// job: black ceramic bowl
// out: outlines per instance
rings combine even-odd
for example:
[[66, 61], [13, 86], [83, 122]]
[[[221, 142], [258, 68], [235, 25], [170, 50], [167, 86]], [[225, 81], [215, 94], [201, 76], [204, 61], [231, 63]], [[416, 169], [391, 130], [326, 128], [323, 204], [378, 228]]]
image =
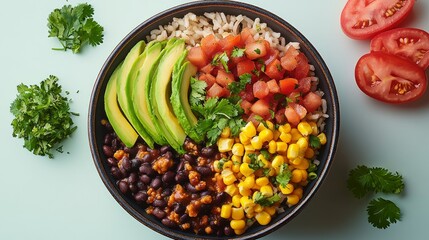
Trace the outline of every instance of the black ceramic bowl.
[[[327, 67], [319, 54], [309, 41], [297, 30], [287, 22], [279, 17], [265, 10], [255, 6], [243, 3], [228, 1], [198, 1], [177, 6], [160, 13], [143, 22], [128, 34], [118, 45], [109, 56], [97, 77], [90, 101], [89, 112], [89, 134], [90, 146], [95, 165], [103, 182], [112, 195], [117, 201], [129, 214], [148, 227], [166, 236], [176, 239], [252, 239], [260, 237], [272, 232], [291, 220], [300, 212], [313, 197], [325, 178], [333, 160], [339, 134], [339, 108], [337, 95], [333, 80]], [[200, 236], [178, 230], [168, 229], [152, 216], [147, 215], [143, 208], [132, 199], [122, 194], [116, 185], [115, 180], [110, 173], [110, 168], [107, 164], [102, 150], [105, 130], [100, 121], [106, 118], [103, 98], [107, 83], [112, 72], [125, 57], [131, 48], [140, 40], [145, 40], [150, 31], [172, 21], [173, 17], [181, 17], [190, 12], [200, 15], [206, 12], [214, 12], [216, 11], [231, 15], [237, 15], [242, 14], [254, 19], [258, 17], [275, 31], [280, 33], [289, 41], [300, 43], [300, 49], [314, 66], [316, 75], [320, 78], [319, 87], [324, 91], [328, 107], [327, 112], [330, 116], [326, 121], [325, 131], [328, 140], [319, 155], [320, 165], [317, 172], [318, 178], [306, 185], [303, 197], [299, 203], [274, 217], [268, 226], [253, 226], [242, 235], [234, 237]]]

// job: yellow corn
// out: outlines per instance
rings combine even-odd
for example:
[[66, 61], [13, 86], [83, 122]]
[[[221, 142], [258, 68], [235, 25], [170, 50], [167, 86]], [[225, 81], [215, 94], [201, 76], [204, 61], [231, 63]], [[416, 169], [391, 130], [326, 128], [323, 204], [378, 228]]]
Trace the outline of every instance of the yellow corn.
[[242, 183], [243, 184], [242, 186], [248, 189], [250, 189], [254, 187], [255, 183], [255, 175], [252, 174], [252, 175], [247, 176]]
[[225, 127], [222, 131], [220, 137], [225, 138], [229, 138], [231, 134], [231, 131], [229, 127]]
[[240, 163], [236, 164], [234, 164], [231, 168], [231, 170], [235, 173], [239, 173], [240, 171]]
[[294, 190], [294, 186], [290, 183], [286, 184], [286, 186], [284, 187], [281, 185], [279, 185], [279, 188], [282, 193], [286, 195], [289, 194], [291, 194]]
[[215, 160], [213, 163], [213, 168], [215, 172], [220, 173], [222, 170], [223, 169], [218, 167], [220, 167], [219, 162], [219, 160]]
[[245, 231], [245, 229], [234, 229], [234, 232], [236, 235], [240, 235], [244, 233]]
[[238, 156], [243, 156], [244, 154], [244, 147], [242, 143], [235, 143], [232, 148], [232, 154]]
[[263, 211], [264, 210], [264, 206], [263, 208], [260, 204], [256, 204], [253, 209], [255, 213], [259, 213]]
[[299, 146], [295, 143], [293, 143], [289, 145], [287, 151], [287, 157], [289, 160], [297, 158], [299, 155]]
[[232, 209], [232, 208], [231, 204], [224, 204], [223, 206], [222, 204], [220, 215], [222, 218], [226, 218], [227, 219], [231, 217]]
[[260, 154], [259, 154], [257, 158], [258, 160], [264, 164], [263, 167], [264, 168], [269, 168], [271, 165], [270, 161], [265, 158], [264, 155]]
[[255, 216], [255, 212], [253, 211], [248, 211], [250, 212], [246, 212], [246, 218], [250, 219], [254, 217]]
[[259, 134], [260, 141], [264, 142], [268, 142], [272, 140], [273, 138], [273, 131], [269, 129], [266, 129], [262, 130]]
[[291, 141], [294, 142], [295, 142], [300, 138], [304, 136], [297, 130], [299, 129], [293, 128], [292, 128], [290, 133], [292, 137]]
[[304, 158], [300, 158], [301, 160], [298, 164], [294, 164], [297, 169], [305, 170], [308, 169], [310, 165], [310, 161], [308, 159]]
[[312, 121], [310, 122], [309, 123], [312, 129], [312, 133], [310, 134], [317, 135], [318, 133], [318, 128], [316, 122]]
[[266, 186], [261, 186], [260, 190], [261, 194], [267, 197], [269, 197], [273, 196], [273, 190], [271, 186], [269, 185], [264, 185]]
[[256, 129], [252, 122], [250, 121], [241, 129], [241, 133], [242, 131], [247, 137], [251, 138], [255, 136], [256, 134]]
[[251, 160], [247, 153], [247, 150], [246, 152], [242, 159], [242, 163], [251, 163]]
[[314, 157], [315, 153], [313, 149], [311, 148], [307, 148], [307, 149], [304, 154], [304, 157], [308, 159], [310, 159]]
[[248, 137], [244, 132], [240, 132], [239, 135], [239, 140], [242, 144], [246, 145], [251, 143], [250, 142], [251, 137]]
[[317, 136], [319, 139], [321, 144], [324, 145], [326, 144], [327, 140], [325, 133], [321, 133], [318, 135]]
[[273, 140], [277, 141], [281, 133], [280, 131], [276, 130], [274, 130], [273, 133]]
[[302, 155], [304, 155], [306, 150], [308, 149], [308, 145], [309, 145], [308, 141], [306, 137], [302, 137], [298, 139], [296, 143], [299, 146], [299, 150]]
[[252, 194], [252, 190], [247, 188], [243, 186], [239, 186], [238, 188], [239, 190], [239, 194], [242, 196], [251, 196]]
[[272, 154], [276, 153], [277, 149], [277, 144], [275, 140], [271, 140], [270, 142], [269, 140], [268, 147], [268, 152]]
[[251, 143], [250, 143], [246, 145], [244, 145], [245, 151], [246, 152], [254, 152], [255, 150], [255, 149]]
[[301, 164], [301, 163], [303, 159], [302, 157], [295, 157], [297, 158], [290, 159], [289, 162], [292, 166], [293, 164], [293, 167], [295, 167]]
[[257, 185], [261, 187], [269, 184], [269, 179], [266, 177], [260, 177], [256, 179], [255, 182]]
[[300, 200], [302, 198], [303, 194], [303, 188], [301, 187], [296, 188], [294, 189], [293, 194], [298, 196]]
[[273, 122], [272, 122], [268, 120], [266, 121], [265, 122], [268, 127], [268, 129], [273, 130], [274, 130], [274, 126]]
[[233, 162], [231, 160], [227, 160], [229, 161], [224, 162], [223, 167], [223, 169], [231, 169], [233, 165]]
[[288, 146], [289, 145], [285, 142], [279, 141], [281, 142], [276, 142], [276, 152], [281, 153], [286, 153]]
[[308, 177], [308, 173], [307, 170], [300, 169], [296, 169], [299, 170], [301, 172], [302, 176], [301, 182], [302, 181], [306, 181]]
[[285, 163], [284, 158], [284, 157], [280, 155], [276, 155], [273, 159], [271, 163], [271, 165], [275, 170], [276, 168], [276, 172], [279, 169], [281, 168], [279, 167]]
[[250, 211], [250, 209], [252, 209], [255, 205], [255, 203], [247, 196], [242, 196], [240, 200], [241, 206], [244, 210], [246, 212]]
[[291, 125], [288, 123], [285, 124], [280, 126], [279, 126], [278, 130], [283, 133], [289, 133], [291, 130]]
[[292, 175], [290, 181], [294, 183], [298, 183], [302, 181], [302, 174], [301, 170], [297, 169], [295, 169], [292, 171]]
[[311, 126], [308, 122], [304, 121], [301, 121], [297, 126], [298, 131], [304, 136], [307, 136], [311, 134], [313, 130]]
[[242, 163], [240, 166], [240, 173], [244, 174], [242, 175], [246, 177], [250, 175], [254, 172], [254, 170], [250, 168], [248, 163]]
[[257, 132], [262, 132], [260, 131], [264, 130], [269, 128], [265, 127], [264, 123], [260, 122], [258, 125], [257, 130]]
[[244, 212], [243, 208], [239, 207], [238, 208], [234, 207], [233, 206], [231, 215], [232, 219], [238, 220], [243, 219], [244, 219]]
[[266, 212], [270, 215], [273, 216], [277, 211], [277, 210], [276, 206], [268, 206], [270, 207], [265, 207], [264, 210]]
[[238, 188], [235, 184], [231, 184], [233, 185], [228, 185], [226, 186], [224, 191], [230, 195], [231, 197], [237, 195], [239, 193]]
[[292, 139], [292, 135], [289, 133], [281, 132], [280, 136], [279, 137], [281, 140], [282, 141], [285, 143], [290, 143]]
[[240, 200], [241, 196], [237, 194], [238, 195], [235, 195], [233, 196], [231, 201], [232, 205], [232, 206], [237, 208], [241, 206], [240, 203], [241, 205]]
[[230, 225], [232, 229], [237, 230], [241, 230], [245, 228], [245, 221], [241, 219], [239, 220], [231, 220]]
[[235, 166], [236, 163], [237, 164], [241, 163], [242, 161], [242, 156], [233, 155], [232, 157], [231, 155], [231, 160]]
[[232, 150], [232, 147], [235, 141], [231, 138], [224, 138], [220, 137], [217, 143], [219, 152], [228, 152]]
[[255, 136], [251, 139], [250, 143], [251, 142], [252, 147], [256, 150], [260, 150], [262, 147], [263, 142], [259, 136]]
[[299, 202], [299, 198], [298, 196], [294, 194], [291, 194], [287, 196], [287, 201], [288, 205], [295, 205]]
[[261, 212], [256, 214], [255, 217], [255, 218], [260, 225], [267, 225], [271, 220], [271, 215], [264, 211]]
[[223, 169], [221, 173], [222, 178], [225, 185], [230, 185], [232, 184], [237, 180], [233, 172], [231, 171], [233, 170], [227, 169]]

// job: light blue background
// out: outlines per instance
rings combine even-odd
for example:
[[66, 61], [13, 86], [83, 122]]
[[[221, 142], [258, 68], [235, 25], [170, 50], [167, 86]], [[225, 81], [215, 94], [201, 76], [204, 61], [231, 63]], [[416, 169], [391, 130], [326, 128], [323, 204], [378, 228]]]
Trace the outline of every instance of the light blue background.
[[[132, 0], [110, 1], [88, 1], [95, 9], [95, 18], [105, 29], [104, 43], [96, 47], [86, 47], [81, 54], [50, 50], [60, 44], [54, 39], [48, 38], [47, 17], [52, 10], [66, 4], [74, 5], [82, 1], [40, 1], [18, 0], [14, 1], [2, 1], [0, 20], [2, 24], [0, 42], [1, 95], [0, 108], [0, 151], [1, 155], [0, 176], [0, 239], [10, 240], [15, 239], [166, 239], [165, 237], [149, 229], [133, 218], [116, 203], [101, 181], [91, 158], [87, 135], [87, 115], [90, 96], [95, 79], [106, 58], [123, 37], [140, 23], [158, 12], [184, 2], [177, 0], [152, 1]], [[341, 134], [335, 161], [326, 180], [306, 209], [291, 222], [264, 239], [422, 239], [427, 234], [429, 165], [429, 92], [417, 103], [400, 106], [393, 106], [374, 101], [360, 92], [354, 82], [354, 66], [359, 57], [369, 51], [369, 42], [352, 40], [342, 33], [339, 23], [340, 13], [347, 0], [258, 0], [247, 1], [264, 8], [280, 16], [300, 30], [314, 45], [325, 60], [335, 80], [340, 99], [341, 115]], [[13, 118], [8, 109], [16, 94], [16, 86], [20, 83], [37, 84], [51, 74], [58, 76], [63, 89], [70, 91], [73, 102], [70, 108], [81, 115], [74, 120], [79, 129], [64, 144], [64, 151], [69, 153], [55, 154], [55, 159], [34, 156], [22, 147], [23, 141], [12, 137], [11, 122]], [[400, 196], [391, 197], [403, 211], [403, 220], [386, 230], [375, 229], [367, 222], [365, 207], [370, 198], [356, 200], [346, 188], [346, 181], [349, 170], [359, 164], [385, 167], [403, 174], [406, 184], [405, 193]], [[401, 26], [416, 27], [429, 31], [429, 0], [418, 0], [412, 14]]]

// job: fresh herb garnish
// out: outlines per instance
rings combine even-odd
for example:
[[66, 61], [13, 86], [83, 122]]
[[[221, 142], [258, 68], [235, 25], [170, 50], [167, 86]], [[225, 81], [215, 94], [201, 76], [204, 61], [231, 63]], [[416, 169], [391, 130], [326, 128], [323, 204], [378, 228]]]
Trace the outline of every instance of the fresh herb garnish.
[[393, 202], [389, 200], [384, 199], [380, 197], [376, 199], [371, 200], [367, 208], [368, 218], [368, 222], [372, 224], [375, 227], [384, 229], [390, 226], [390, 224], [395, 223], [400, 220], [401, 216], [401, 212], [399, 207]]
[[62, 45], [62, 48], [52, 48], [55, 50], [65, 50], [69, 49], [76, 53], [80, 52], [83, 45], [88, 44], [95, 46], [101, 44], [104, 36], [103, 34], [104, 28], [93, 19], [94, 10], [91, 4], [83, 3], [73, 7], [70, 5], [65, 5], [60, 9], [54, 9], [50, 14], [48, 18], [49, 37], [57, 37]]
[[313, 135], [309, 135], [309, 143], [310, 147], [317, 149], [321, 147], [321, 143], [319, 138], [317, 136]]
[[265, 196], [260, 192], [256, 192], [254, 201], [255, 203], [260, 205], [264, 207], [267, 206], [271, 206], [280, 201], [281, 199], [280, 195], [278, 194], [274, 194], [274, 195], [269, 197]]
[[[53, 157], [51, 150], [56, 145], [71, 135], [77, 128], [74, 124], [71, 115], [79, 115], [70, 111], [69, 105], [70, 101], [67, 97], [62, 96], [62, 87], [57, 83], [58, 78], [51, 75], [40, 83], [40, 85], [32, 85], [28, 86], [23, 84], [17, 86], [18, 93], [17, 97], [12, 103], [10, 107], [10, 111], [15, 117], [11, 124], [13, 127], [13, 137], [23, 138], [25, 148], [37, 155]], [[63, 149], [59, 146], [59, 150]]]
[[283, 187], [287, 187], [286, 186], [289, 182], [292, 176], [292, 174], [287, 164], [284, 164], [280, 166], [280, 170], [278, 175], [276, 177], [276, 182]]
[[257, 154], [255, 153], [252, 153], [248, 154], [249, 159], [250, 157], [251, 162], [249, 164], [249, 168], [250, 168], [256, 171], [257, 170], [263, 167], [264, 166], [263, 162], [259, 160]]
[[193, 106], [199, 105], [203, 103], [206, 98], [206, 91], [207, 83], [204, 81], [199, 80], [193, 77], [191, 77], [190, 82], [191, 89], [189, 99], [190, 105]]
[[257, 49], [254, 49], [254, 52], [258, 54], [261, 54], [261, 50], [259, 48], [255, 48]]
[[228, 64], [229, 58], [226, 52], [224, 52], [220, 54], [216, 54], [211, 63], [214, 66], [220, 65], [218, 64], [221, 63], [223, 67], [226, 72], [229, 72]]
[[251, 74], [247, 73], [246, 73], [239, 76], [239, 81], [232, 82], [227, 85], [229, 86], [227, 86], [230, 91], [231, 94], [238, 94], [245, 89], [246, 85], [250, 83], [251, 81]]
[[244, 56], [245, 49], [243, 48], [234, 47], [231, 54], [231, 57], [240, 57]]

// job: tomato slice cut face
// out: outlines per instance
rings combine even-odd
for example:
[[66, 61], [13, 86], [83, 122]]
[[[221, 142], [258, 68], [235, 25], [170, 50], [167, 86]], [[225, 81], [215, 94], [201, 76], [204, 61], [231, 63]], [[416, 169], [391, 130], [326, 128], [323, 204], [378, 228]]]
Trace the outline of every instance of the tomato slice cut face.
[[427, 84], [425, 73], [423, 69], [411, 62], [397, 56], [381, 52], [372, 52], [361, 57], [357, 63], [355, 70], [355, 76], [357, 85], [364, 93], [373, 98], [384, 102], [393, 103], [403, 103], [413, 101], [421, 97], [426, 90]]
[[346, 4], [341, 14], [341, 26], [344, 33], [351, 38], [356, 39], [368, 39], [381, 32], [389, 29], [395, 26], [408, 16], [414, 6], [415, 0], [349, 0]]
[[426, 69], [429, 65], [429, 33], [423, 30], [414, 28], [397, 28], [379, 34], [374, 37], [371, 41], [371, 51], [381, 51], [393, 54], [402, 57], [411, 61], [415, 63], [421, 67], [421, 68]]

